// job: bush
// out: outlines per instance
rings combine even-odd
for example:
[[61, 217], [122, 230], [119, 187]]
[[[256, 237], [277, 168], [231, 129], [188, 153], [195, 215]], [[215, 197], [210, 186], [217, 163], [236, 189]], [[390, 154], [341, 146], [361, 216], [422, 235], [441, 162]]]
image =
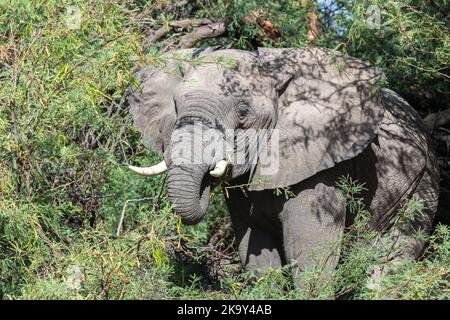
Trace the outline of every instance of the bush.
[[[375, 236], [364, 230], [365, 211], [358, 202], [356, 188], [349, 200], [363, 220], [354, 227], [364, 236], [344, 244], [346, 254], [332, 281], [320, 290], [301, 291], [293, 288], [284, 270], [275, 270], [256, 280], [242, 272], [233, 246], [233, 235], [228, 231], [216, 245], [226, 257], [218, 256], [209, 243], [211, 238], [228, 220], [222, 197], [215, 193], [206, 219], [198, 226], [185, 228], [173, 213], [163, 186], [165, 176], [143, 179], [125, 170], [128, 163], [145, 165], [160, 159], [143, 147], [122, 99], [125, 88], [131, 83], [136, 60], [158, 61], [161, 42], [143, 50], [142, 44], [149, 26], [192, 15], [198, 17], [230, 17], [229, 31], [221, 38], [210, 39], [198, 44], [233, 44], [237, 48], [251, 49], [261, 46], [305, 46], [309, 12], [316, 6], [312, 1], [198, 1], [195, 9], [191, 4], [172, 14], [154, 10], [154, 1], [135, 1], [101, 0], [95, 2], [77, 1], [82, 20], [79, 29], [70, 29], [65, 13], [72, 1], [47, 1], [36, 4], [20, 0], [13, 6], [3, 0], [0, 4], [0, 56], [0, 159], [0, 297], [7, 299], [92, 299], [217, 298], [270, 299], [324, 298], [335, 292], [357, 298], [448, 298], [449, 229], [441, 224], [429, 239], [429, 249], [421, 261], [407, 263], [374, 287], [366, 285], [368, 270], [378, 262], [372, 259], [376, 254], [366, 249], [367, 237]], [[332, 10], [323, 2], [317, 7], [324, 23], [319, 45], [342, 50], [382, 66], [395, 89], [413, 97], [412, 101], [426, 101], [425, 108], [441, 108], [448, 97], [448, 28], [439, 11], [414, 1], [369, 1], [336, 1], [337, 12], [327, 21], [326, 10]], [[371, 33], [364, 24], [358, 24], [367, 4], [379, 4], [385, 25], [381, 31]], [[280, 36], [270, 37], [256, 24], [242, 22], [254, 11], [260, 11], [261, 17], [273, 23], [279, 31]], [[320, 270], [312, 270], [304, 275], [312, 286]], [[354, 182], [342, 180], [341, 187], [347, 191], [355, 189]], [[117, 230], [121, 217], [124, 223], [117, 237]]]

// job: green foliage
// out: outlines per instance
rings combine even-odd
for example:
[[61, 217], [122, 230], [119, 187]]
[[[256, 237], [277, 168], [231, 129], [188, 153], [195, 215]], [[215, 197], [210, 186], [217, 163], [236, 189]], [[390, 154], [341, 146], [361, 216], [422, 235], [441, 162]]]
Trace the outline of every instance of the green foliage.
[[[341, 258], [340, 263], [333, 276], [332, 286], [337, 295], [345, 297], [350, 295], [357, 299], [447, 299], [449, 294], [448, 287], [449, 244], [448, 239], [449, 226], [439, 225], [433, 235], [429, 236], [423, 235], [420, 230], [416, 230], [416, 238], [430, 242], [427, 250], [423, 255], [423, 259], [418, 262], [407, 260], [398, 264], [391, 261], [406, 248], [398, 231], [413, 225], [415, 219], [419, 218], [423, 209], [423, 200], [414, 197], [408, 200], [400, 209], [392, 223], [388, 232], [380, 232], [371, 228], [370, 214], [364, 207], [361, 196], [364, 186], [348, 177], [341, 177], [337, 184], [345, 196], [349, 210], [354, 216], [354, 222], [344, 235], [341, 246]], [[435, 255], [435, 251], [440, 253]]]
[[[225, 16], [230, 18], [229, 33], [225, 39], [221, 39], [226, 43], [232, 43], [238, 48], [250, 50], [259, 47], [305, 47], [306, 37], [308, 29], [307, 16], [314, 3], [308, 1], [301, 1], [283, 0], [279, 1], [255, 0], [246, 1], [242, 0], [229, 1], [225, 0], [204, 0], [199, 14], [210, 17]], [[282, 30], [282, 38], [274, 40], [264, 36], [259, 25], [248, 20], [253, 13], [260, 13], [260, 18], [270, 21], [280, 30]]]
[[[340, 11], [341, 15], [348, 11], [350, 14], [344, 23], [339, 26], [349, 31], [336, 47], [352, 55], [374, 63], [384, 70], [389, 81], [389, 86], [403, 96], [421, 111], [446, 109], [450, 100], [449, 92], [450, 31], [447, 18], [441, 12], [449, 12], [449, 5], [447, 0], [433, 1], [437, 6], [430, 5], [428, 1], [406, 0], [397, 1], [365, 0], [355, 1], [346, 1], [345, 8]], [[331, 25], [327, 32], [332, 38], [336, 31]], [[379, 26], [376, 18], [379, 14]]]
[[[347, 234], [342, 247], [344, 257], [331, 281], [318, 290], [306, 291], [293, 288], [286, 268], [269, 272], [257, 280], [242, 272], [233, 249], [233, 236], [227, 233], [218, 245], [229, 248], [229, 265], [211, 264], [208, 242], [212, 234], [229, 221], [221, 195], [213, 194], [208, 215], [198, 226], [185, 228], [173, 213], [163, 187], [164, 177], [143, 178], [126, 171], [126, 164], [146, 165], [158, 161], [158, 157], [143, 147], [122, 99], [125, 88], [133, 83], [132, 74], [136, 60], [157, 64], [163, 61], [154, 45], [146, 51], [142, 47], [148, 22], [137, 15], [156, 6], [154, 1], [111, 0], [89, 1], [18, 1], [13, 5], [4, 0], [0, 1], [0, 226], [0, 297], [6, 299], [102, 299], [207, 298], [278, 299], [327, 298], [334, 292], [356, 298], [449, 298], [448, 281], [450, 237], [448, 227], [440, 225], [428, 240], [430, 247], [419, 262], [407, 262], [394, 273], [386, 275], [381, 282], [367, 285], [369, 270], [384, 263], [383, 257], [390, 247], [377, 253], [369, 244], [380, 235], [367, 229], [368, 215], [359, 197], [362, 187], [356, 182], [343, 179], [338, 182], [357, 221]], [[448, 26], [437, 10], [412, 1], [336, 1], [342, 8], [325, 20], [325, 3], [318, 5], [324, 24], [318, 44], [333, 49], [337, 47], [361, 58], [368, 59], [384, 68], [393, 87], [438, 109], [448, 97]], [[223, 38], [204, 41], [209, 44], [234, 42], [235, 47], [250, 49], [260, 46], [305, 46], [308, 14], [315, 3], [309, 1], [201, 1], [195, 15], [199, 17], [229, 16], [230, 30]], [[382, 9], [383, 28], [375, 33], [360, 21], [367, 4], [378, 4]], [[281, 36], [275, 39], [267, 37], [256, 24], [243, 21], [255, 9], [279, 29]], [[77, 4], [81, 13], [80, 29], [68, 28], [66, 17], [67, 6]], [[403, 209], [403, 220], [414, 219], [421, 210], [420, 201], [416, 199]], [[321, 269], [307, 271], [303, 277], [313, 288]], [[180, 17], [169, 13], [158, 15], [154, 20], [159, 23]], [[292, 195], [288, 189], [277, 189], [276, 193], [286, 198]], [[116, 236], [120, 218], [124, 219], [122, 231]], [[234, 62], [219, 59], [218, 64], [230, 65]], [[443, 7], [447, 1], [434, 1]]]

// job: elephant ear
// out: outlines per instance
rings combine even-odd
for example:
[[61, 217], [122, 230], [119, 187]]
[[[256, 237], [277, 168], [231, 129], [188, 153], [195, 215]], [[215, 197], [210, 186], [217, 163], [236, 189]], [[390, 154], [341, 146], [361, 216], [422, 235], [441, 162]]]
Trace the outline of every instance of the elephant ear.
[[144, 145], [162, 156], [167, 148], [176, 119], [176, 112], [173, 97], [174, 91], [178, 84], [182, 82], [185, 74], [189, 72], [190, 66], [179, 61], [186, 60], [186, 56], [191, 59], [194, 50], [179, 50], [172, 53], [163, 55], [160, 63], [157, 67], [152, 65], [147, 66], [134, 75], [135, 82], [127, 90], [126, 96], [135, 125], [139, 130], [142, 135]]
[[382, 76], [377, 69], [366, 63], [356, 59], [346, 58], [336, 53], [313, 48], [307, 49], [259, 49], [262, 73], [273, 74], [278, 83], [277, 87], [282, 88], [278, 101], [278, 116], [277, 123], [270, 139], [261, 153], [252, 180], [250, 190], [272, 189], [293, 185], [310, 177], [319, 171], [333, 167], [336, 163], [353, 158], [364, 150], [377, 134], [378, 127], [383, 117], [384, 110], [376, 91], [376, 85]]

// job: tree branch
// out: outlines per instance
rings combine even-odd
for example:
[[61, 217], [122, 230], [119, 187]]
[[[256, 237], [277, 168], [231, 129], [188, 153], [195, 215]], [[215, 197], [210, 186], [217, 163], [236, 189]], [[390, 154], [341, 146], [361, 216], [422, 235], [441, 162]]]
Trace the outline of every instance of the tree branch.
[[[204, 37], [208, 38], [213, 37], [219, 35], [219, 34], [214, 35], [214, 32], [221, 34], [225, 32], [226, 26], [222, 25], [226, 19], [218, 20], [214, 20], [206, 18], [200, 19], [184, 19], [170, 22], [155, 31], [151, 32], [144, 41], [144, 48], [147, 48], [150, 44], [154, 43], [166, 35], [174, 28], [181, 28], [182, 30], [191, 27], [205, 26], [205, 29], [197, 28], [191, 32], [197, 34], [191, 37], [191, 41], [194, 41], [194, 38], [199, 36], [200, 34], [204, 34], [203, 38]], [[189, 39], [188, 34], [184, 39]], [[184, 48], [190, 48], [188, 47], [181, 47]], [[189, 43], [185, 44], [189, 46]], [[211, 33], [211, 29], [213, 30]]]
[[313, 9], [309, 15], [309, 28], [307, 36], [307, 45], [309, 46], [313, 45], [316, 40], [320, 37], [320, 24], [318, 15], [316, 9]]
[[446, 19], [448, 15], [448, 14], [445, 10], [436, 3], [435, 0], [428, 0], [431, 5], [437, 9]]
[[182, 37], [178, 47], [182, 49], [190, 48], [194, 46], [197, 42], [202, 40], [219, 36], [225, 33], [228, 25], [228, 19], [225, 18], [213, 23], [203, 26], [196, 28], [191, 32]]

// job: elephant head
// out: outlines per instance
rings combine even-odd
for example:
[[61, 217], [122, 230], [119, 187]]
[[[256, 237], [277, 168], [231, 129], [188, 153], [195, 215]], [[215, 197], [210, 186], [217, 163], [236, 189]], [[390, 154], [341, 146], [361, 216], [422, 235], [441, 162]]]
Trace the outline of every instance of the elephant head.
[[352, 158], [364, 150], [376, 134], [379, 122], [383, 115], [383, 108], [372, 88], [381, 75], [376, 69], [357, 59], [344, 59], [341, 55], [313, 48], [307, 49], [260, 49], [255, 52], [235, 50], [221, 50], [205, 52], [196, 60], [197, 52], [193, 50], [184, 50], [165, 55], [161, 67], [149, 66], [140, 71], [136, 77], [139, 87], [133, 87], [129, 90], [128, 99], [135, 124], [140, 129], [145, 144], [164, 157], [164, 162], [149, 168], [129, 167], [135, 172], [146, 175], [158, 174], [168, 169], [167, 186], [170, 200], [175, 204], [175, 209], [186, 225], [199, 222], [207, 210], [211, 188], [218, 182], [248, 175], [250, 190], [271, 189], [293, 185], [313, 175], [318, 171], [332, 167], [338, 162]]

